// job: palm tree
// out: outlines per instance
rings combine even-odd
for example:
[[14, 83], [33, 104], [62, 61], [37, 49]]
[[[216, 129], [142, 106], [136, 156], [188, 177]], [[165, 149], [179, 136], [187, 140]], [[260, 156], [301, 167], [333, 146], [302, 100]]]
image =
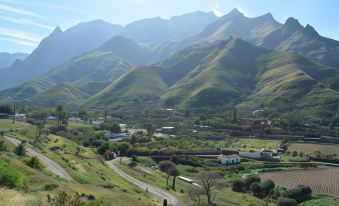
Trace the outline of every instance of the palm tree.
[[132, 135], [132, 136], [129, 141], [132, 146], [132, 166], [134, 166], [135, 156], [134, 158], [135, 154], [134, 156], [135, 150], [135, 144], [137, 143], [137, 139], [135, 135]]
[[57, 117], [58, 123], [58, 125], [60, 125], [60, 121], [61, 121], [64, 115], [64, 109], [62, 105], [58, 105], [55, 112]]
[[176, 168], [172, 168], [169, 172], [170, 175], [173, 176], [172, 189], [175, 190], [176, 177], [180, 175], [180, 171]]

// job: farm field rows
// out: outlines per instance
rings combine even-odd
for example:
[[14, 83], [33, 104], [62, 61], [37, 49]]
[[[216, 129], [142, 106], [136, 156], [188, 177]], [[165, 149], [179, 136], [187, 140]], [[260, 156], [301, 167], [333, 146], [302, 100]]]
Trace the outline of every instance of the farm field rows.
[[293, 188], [301, 184], [305, 185], [310, 186], [314, 193], [332, 195], [336, 197], [339, 196], [339, 168], [333, 167], [325, 167], [327, 168], [309, 169], [304, 169], [289, 171], [263, 173], [259, 174], [263, 181], [270, 179], [274, 181], [278, 185], [283, 186], [289, 188]]
[[294, 143], [290, 145], [289, 144], [288, 150], [292, 152], [293, 151], [295, 151], [307, 153], [311, 153], [317, 151], [322, 152], [320, 153], [335, 154], [338, 156], [339, 156], [339, 146], [335, 145], [312, 144]]

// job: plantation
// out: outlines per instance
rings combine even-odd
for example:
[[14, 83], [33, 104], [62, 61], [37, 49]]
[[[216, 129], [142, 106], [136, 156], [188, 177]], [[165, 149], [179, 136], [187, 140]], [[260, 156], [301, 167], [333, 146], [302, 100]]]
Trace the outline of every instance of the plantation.
[[301, 184], [305, 185], [310, 186], [314, 193], [331, 195], [337, 197], [335, 196], [339, 196], [339, 178], [338, 174], [339, 172], [339, 168], [333, 167], [324, 167], [326, 168], [310, 169], [303, 169], [286, 171], [278, 172], [280, 171], [274, 172], [260, 173], [260, 177], [264, 180], [270, 179], [274, 181], [279, 185], [289, 188], [295, 187]]
[[298, 143], [293, 143], [288, 146], [288, 150], [292, 152], [294, 151], [303, 152], [306, 154], [314, 155], [319, 154], [319, 152], [324, 154], [325, 155], [334, 154], [337, 156], [339, 156], [339, 147], [338, 145], [334, 145], [316, 144]]

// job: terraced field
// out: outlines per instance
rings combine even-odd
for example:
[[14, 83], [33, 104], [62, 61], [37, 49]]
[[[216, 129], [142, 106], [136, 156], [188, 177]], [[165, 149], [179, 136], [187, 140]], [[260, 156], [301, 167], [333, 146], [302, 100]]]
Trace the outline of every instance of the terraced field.
[[312, 169], [307, 169], [288, 171], [261, 173], [260, 176], [263, 181], [270, 179], [274, 181], [278, 185], [290, 188], [296, 187], [296, 186], [301, 184], [305, 185], [310, 186], [314, 193], [331, 195], [337, 197], [339, 196], [339, 168], [333, 167], [328, 167], [324, 168]]
[[293, 151], [295, 151], [307, 153], [312, 153], [316, 151], [320, 151], [321, 153], [332, 154], [337, 154], [335, 155], [339, 156], [339, 146], [337, 145], [331, 145], [313, 144], [294, 143], [290, 145], [289, 144], [288, 150], [292, 152]]

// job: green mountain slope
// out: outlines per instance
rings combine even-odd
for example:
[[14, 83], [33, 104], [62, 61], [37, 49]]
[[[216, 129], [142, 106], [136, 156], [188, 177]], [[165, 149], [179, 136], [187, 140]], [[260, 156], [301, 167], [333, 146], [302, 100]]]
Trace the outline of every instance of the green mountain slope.
[[177, 53], [170, 58], [162, 62], [146, 67], [138, 67], [123, 76], [118, 80], [114, 82], [108, 87], [87, 101], [84, 106], [93, 108], [107, 106], [115, 106], [113, 107], [131, 105], [138, 103], [157, 102], [162, 94], [167, 91], [167, 88], [181, 79], [194, 68], [207, 56], [212, 52], [218, 49], [224, 45], [217, 43], [212, 44], [198, 44], [185, 49]]
[[89, 94], [86, 93], [74, 87], [74, 86], [63, 83], [52, 87], [46, 91], [42, 92], [30, 99], [31, 102], [34, 102], [34, 106], [43, 107], [55, 107], [60, 104], [63, 104], [68, 107], [76, 106], [89, 97]]
[[339, 103], [338, 85], [339, 81], [339, 70], [321, 65], [306, 58], [293, 53], [273, 51], [256, 46], [239, 39], [232, 39], [228, 41], [223, 41], [218, 43], [197, 45], [186, 49], [166, 61], [146, 67], [139, 67], [126, 74], [86, 102], [82, 106], [93, 108], [133, 106], [137, 107], [141, 103], [150, 103], [162, 105], [196, 108], [209, 107], [231, 107], [235, 106], [247, 110], [263, 109], [270, 112], [272, 116], [304, 114], [304, 117], [311, 121], [318, 121], [331, 118], [331, 108], [336, 107]]
[[288, 18], [286, 23], [274, 31], [269, 34], [265, 39], [261, 45], [267, 48], [282, 50], [287, 51], [292, 51], [297, 52], [313, 60], [326, 65], [334, 67], [339, 67], [339, 42], [337, 41], [320, 36], [317, 32], [312, 26], [308, 25], [304, 28], [296, 19]]
[[[120, 58], [111, 52], [95, 51], [74, 59], [54, 69], [42, 77], [22, 84], [16, 87], [9, 89], [0, 92], [1, 101], [24, 101], [29, 104], [45, 106], [47, 107], [52, 105], [51, 101], [60, 102], [58, 98], [63, 98], [65, 104], [73, 104], [80, 103], [83, 98], [88, 97], [95, 94], [109, 85], [113, 81], [128, 71], [132, 66], [131, 64]], [[60, 89], [62, 94], [58, 93], [57, 89]], [[78, 98], [75, 97], [79, 94]], [[42, 99], [43, 97], [47, 99]]]

